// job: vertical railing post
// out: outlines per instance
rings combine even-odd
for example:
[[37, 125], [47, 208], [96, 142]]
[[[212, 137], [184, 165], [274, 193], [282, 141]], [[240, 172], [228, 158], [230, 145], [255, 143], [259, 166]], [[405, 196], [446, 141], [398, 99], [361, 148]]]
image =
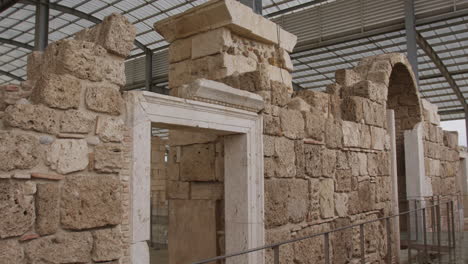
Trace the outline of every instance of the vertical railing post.
[[328, 232], [324, 234], [324, 250], [325, 260], [325, 264], [330, 264], [330, 258], [329, 241], [329, 234]]
[[455, 216], [454, 205], [454, 201], [452, 200], [450, 204], [451, 212], [452, 231], [452, 240], [453, 238], [452, 245], [454, 249], [456, 246], [455, 228]]
[[436, 236], [435, 238], [436, 232], [436, 228], [435, 211], [435, 206], [434, 197], [431, 197], [431, 220], [432, 236], [431, 245], [433, 245], [435, 244]]
[[360, 240], [361, 258], [361, 264], [365, 264], [365, 239], [364, 224], [360, 224]]
[[418, 201], [416, 198], [414, 201], [415, 215], [414, 213], [415, 217], [415, 240], [418, 241], [419, 241], [419, 233], [418, 212], [419, 214], [418, 207]]
[[422, 208], [423, 228], [423, 232], [424, 250], [424, 264], [430, 258], [428, 258], [427, 241], [426, 224], [426, 207]]
[[387, 264], [392, 264], [392, 238], [391, 240], [392, 235], [391, 228], [391, 224], [390, 217], [388, 217], [387, 219], [386, 217], [386, 222], [387, 240]]
[[441, 256], [441, 219], [440, 208], [440, 204], [439, 199], [438, 199], [436, 207], [436, 212], [437, 230], [437, 237], [438, 255], [438, 259], [439, 263], [442, 263]]
[[451, 235], [452, 235], [451, 231], [451, 227], [450, 222], [451, 224], [450, 217], [450, 202], [447, 202], [446, 205], [447, 228], [447, 245], [450, 253], [451, 243]]
[[275, 246], [271, 249], [273, 249], [274, 257], [274, 264], [278, 264], [280, 263], [279, 258], [280, 254], [279, 249], [279, 245], [277, 246]]
[[[408, 257], [408, 263], [410, 264], [412, 263], [411, 248], [411, 214], [409, 211], [406, 215], [407, 219], [407, 239]], [[408, 208], [410, 207], [409, 205]]]

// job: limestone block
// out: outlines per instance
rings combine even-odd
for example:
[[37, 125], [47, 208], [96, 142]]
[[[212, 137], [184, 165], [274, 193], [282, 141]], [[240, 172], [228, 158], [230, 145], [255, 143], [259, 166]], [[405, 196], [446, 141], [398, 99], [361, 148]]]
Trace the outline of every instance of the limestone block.
[[99, 116], [101, 117], [98, 117], [96, 129], [96, 134], [98, 134], [100, 138], [103, 142], [121, 142], [123, 139], [125, 129], [125, 125], [123, 120], [121, 118], [107, 117]]
[[278, 48], [279, 58], [280, 64], [282, 68], [287, 70], [290, 72], [292, 72], [294, 67], [289, 54], [286, 50], [280, 48], [279, 50]]
[[321, 158], [322, 162], [322, 176], [327, 177], [334, 177], [335, 173], [336, 165], [336, 151], [334, 150], [329, 149], [325, 148], [322, 152]]
[[[326, 119], [322, 115], [314, 113], [308, 112], [304, 112], [303, 115], [304, 115], [305, 127], [305, 137], [315, 139], [313, 140], [321, 141], [324, 139], [325, 123]], [[332, 132], [330, 131], [326, 130], [328, 131], [326, 132]]]
[[24, 263], [24, 254], [23, 249], [18, 242], [19, 241], [13, 240], [1, 240], [0, 243], [0, 264], [17, 264]]
[[59, 131], [59, 127], [62, 114], [59, 112], [42, 105], [22, 104], [17, 104], [8, 107], [5, 112], [5, 115], [3, 119], [6, 125], [23, 129], [28, 130], [32, 130], [52, 134], [57, 134]]
[[231, 37], [231, 33], [229, 29], [225, 28], [220, 28], [199, 34], [192, 37], [191, 53], [191, 58], [194, 59], [215, 54], [222, 52], [228, 48], [233, 45], [233, 41]]
[[287, 70], [268, 64], [264, 65], [263, 65], [270, 80], [273, 81], [278, 82], [282, 84], [287, 87], [287, 94], [291, 94], [293, 93], [292, 80], [292, 76]]
[[121, 114], [124, 102], [119, 91], [116, 87], [107, 85], [101, 86], [89, 86], [86, 91], [85, 100], [88, 109], [99, 112], [112, 114], [113, 115], [117, 115]]
[[343, 86], [348, 87], [346, 86], [351, 86], [360, 81], [361, 80], [361, 76], [358, 73], [351, 69], [340, 69], [335, 72], [335, 78], [337, 83]]
[[392, 189], [391, 184], [391, 177], [387, 176], [385, 177], [378, 177], [377, 179], [377, 183], [375, 186], [375, 198], [377, 203], [379, 202], [383, 202], [390, 201], [391, 197]]
[[36, 213], [37, 217], [36, 224], [36, 232], [42, 236], [52, 234], [56, 232], [59, 228], [60, 216], [59, 205], [60, 191], [58, 183], [48, 183], [44, 184], [37, 184], [36, 207]]
[[381, 102], [387, 99], [387, 94], [388, 88], [382, 83], [375, 83], [368, 80], [364, 80], [359, 82], [358, 82], [351, 86], [346, 89], [346, 92], [350, 94], [351, 95], [357, 96], [369, 99], [376, 102]]
[[111, 53], [125, 58], [130, 54], [136, 34], [135, 26], [130, 23], [125, 16], [117, 13], [113, 13], [103, 19], [103, 21], [92, 29], [86, 29], [76, 34], [75, 39], [83, 40], [97, 43], [105, 48]]
[[61, 174], [67, 174], [73, 172], [80, 171], [86, 169], [88, 165], [88, 150], [87, 141], [80, 139], [76, 140], [70, 139], [56, 139], [50, 146], [47, 152], [47, 164], [54, 170]]
[[35, 220], [35, 213], [34, 200], [33, 196], [26, 195], [26, 186], [24, 182], [9, 180], [2, 180], [0, 186], [0, 211], [2, 212], [0, 215], [0, 238], [4, 238], [22, 235], [31, 229]]
[[167, 180], [166, 185], [167, 190], [166, 191], [167, 199], [172, 199], [170, 200], [179, 199], [189, 199], [190, 189], [190, 184], [189, 182], [175, 181], [168, 181]]
[[364, 121], [366, 124], [380, 127], [384, 127], [385, 125], [385, 120], [386, 110], [384, 106], [377, 103], [373, 102], [368, 99], [364, 99], [363, 103]]
[[348, 195], [345, 193], [336, 193], [334, 194], [335, 200], [335, 208], [336, 214], [340, 217], [347, 217], [348, 215]]
[[206, 200], [223, 200], [224, 196], [224, 185], [221, 183], [203, 183], [191, 182], [190, 185], [191, 199], [195, 199], [195, 200], [199, 199]]
[[268, 135], [264, 135], [263, 138], [263, 144], [264, 156], [268, 156], [266, 157], [272, 156], [274, 155], [275, 147], [274, 149], [275, 137], [269, 136]]
[[32, 51], [27, 57], [27, 67], [26, 72], [27, 76], [27, 80], [30, 80], [34, 82], [38, 80], [40, 78], [41, 72], [40, 70], [42, 62], [43, 56], [43, 52], [41, 51]]
[[310, 112], [310, 105], [307, 104], [302, 98], [298, 97], [293, 97], [287, 105], [287, 108], [291, 110], [293, 110], [305, 112]]
[[180, 157], [180, 174], [181, 180], [186, 181], [211, 181], [215, 180], [215, 145], [211, 143], [209, 144], [196, 144], [187, 146], [183, 146]]
[[42, 103], [50, 107], [55, 108], [63, 109], [78, 108], [80, 103], [81, 91], [82, 87], [79, 80], [70, 75], [63, 75], [51, 74], [49, 75], [43, 75], [40, 80], [36, 83], [34, 91], [31, 97], [31, 100], [36, 103]]
[[28, 99], [25, 99], [30, 97], [31, 91], [32, 88], [28, 87], [26, 89], [26, 85], [23, 84], [27, 82], [22, 82], [21, 85], [10, 84], [2, 86], [0, 86], [0, 111], [4, 111], [9, 105], [20, 104], [28, 104], [30, 103]]
[[352, 121], [358, 123], [360, 123], [364, 118], [363, 106], [366, 99], [358, 96], [351, 96], [345, 98], [342, 103], [341, 108], [342, 113], [341, 114], [343, 120]]
[[85, 134], [90, 133], [94, 124], [94, 117], [90, 114], [86, 112], [78, 110], [69, 110], [64, 112], [63, 116], [60, 123], [60, 132], [65, 133], [76, 133]]
[[119, 172], [123, 165], [123, 149], [122, 145], [118, 144], [104, 143], [106, 144], [97, 145], [95, 148], [95, 154], [94, 167], [97, 171], [101, 172], [112, 173]]
[[276, 137], [275, 140], [275, 160], [276, 164], [275, 173], [276, 177], [294, 177], [296, 173], [295, 160], [295, 151], [294, 141], [283, 137]]
[[305, 144], [304, 146], [305, 164], [305, 169], [307, 174], [312, 177], [321, 177], [322, 175], [322, 157], [321, 159], [323, 149], [325, 149], [320, 145], [315, 145]]
[[[269, 244], [268, 245], [281, 242], [292, 239], [291, 232], [289, 227], [279, 227], [276, 228], [265, 230], [265, 244]], [[291, 263], [294, 257], [293, 244], [286, 244], [281, 247], [280, 263]], [[265, 257], [265, 263], [274, 263], [273, 260], [274, 256], [272, 250], [267, 250]]]
[[124, 87], [126, 83], [125, 70], [125, 59], [120, 57], [113, 56], [109, 54], [99, 59], [100, 69], [102, 72], [104, 79], [111, 83], [120, 87]]
[[102, 57], [106, 54], [106, 50], [101, 46], [91, 42], [69, 39], [64, 39], [53, 43], [48, 46], [44, 54], [44, 58], [47, 62], [47, 72], [61, 74], [70, 74], [81, 79], [86, 79], [92, 81], [100, 81], [103, 79], [102, 64]]
[[390, 175], [389, 174], [389, 157], [387, 153], [388, 152], [380, 152], [376, 153], [369, 153], [367, 156], [368, 171], [370, 176]]
[[31, 241], [25, 244], [25, 254], [30, 263], [88, 263], [92, 260], [90, 256], [93, 244], [92, 237], [90, 232], [62, 232], [53, 236], [46, 236]]
[[271, 91], [272, 89], [271, 96], [271, 104], [279, 106], [283, 106], [287, 105], [290, 101], [290, 96], [289, 87], [283, 83], [281, 82], [275, 81], [271, 81]]
[[377, 150], [383, 150], [385, 145], [385, 142], [386, 130], [382, 128], [372, 126], [370, 127], [371, 139], [371, 148]]
[[[168, 240], [173, 242], [168, 244], [169, 258], [176, 263], [191, 263], [201, 259], [205, 259], [216, 255], [216, 202], [208, 200], [170, 200], [169, 205], [169, 235]], [[195, 215], [198, 217], [193, 217]]]
[[96, 177], [86, 176], [67, 177], [61, 193], [61, 224], [65, 229], [80, 230], [111, 225], [116, 225], [121, 223], [122, 216], [121, 199], [121, 185], [119, 179], [114, 176], [101, 175]]
[[[294, 261], [291, 263], [310, 264], [325, 264], [324, 246], [324, 242], [323, 236], [313, 238], [304, 240], [293, 243], [294, 251]], [[328, 224], [321, 224], [307, 227], [297, 232], [297, 237], [302, 237], [324, 232], [329, 230]]]
[[334, 216], [335, 211], [334, 190], [334, 183], [333, 179], [325, 179], [320, 181], [319, 186], [319, 195], [320, 207], [321, 217], [324, 218], [329, 218]]
[[281, 109], [280, 111], [280, 115], [281, 129], [283, 133], [287, 138], [294, 139], [299, 139], [304, 137], [304, 119], [300, 111], [291, 110], [285, 109]]
[[335, 191], [338, 192], [347, 192], [351, 191], [351, 187], [352, 179], [353, 175], [351, 170], [337, 170], [335, 176]]
[[168, 50], [169, 54], [169, 61], [170, 63], [174, 63], [189, 59], [190, 59], [192, 55], [191, 50], [192, 52], [192, 38], [186, 38], [184, 39], [180, 39], [175, 41], [171, 43]]
[[170, 42], [182, 38], [221, 27], [227, 27], [238, 34], [249, 39], [252, 39], [271, 44], [276, 44], [291, 53], [297, 41], [297, 37], [287, 32], [271, 21], [261, 16], [256, 14], [248, 7], [236, 1], [230, 0], [229, 1], [211, 2], [191, 9], [179, 15], [164, 19], [154, 24], [155, 30]]
[[40, 157], [41, 149], [37, 139], [29, 135], [18, 134], [14, 134], [10, 132], [0, 132], [0, 157], [2, 157], [0, 160], [0, 171], [10, 171], [16, 169], [27, 169], [32, 168], [38, 164]]
[[343, 144], [342, 145], [343, 138], [342, 123], [343, 122], [338, 119], [332, 118], [328, 118], [325, 123], [325, 138], [326, 146], [329, 148], [337, 149], [335, 148], [341, 148]]
[[375, 200], [375, 194], [374, 187], [375, 189], [375, 184], [370, 182], [369, 180], [367, 180], [359, 182], [358, 187], [358, 193], [359, 205], [360, 211], [368, 211], [374, 208]]
[[421, 99], [423, 109], [424, 119], [426, 121], [434, 125], [440, 125], [440, 117], [438, 113], [438, 106], [434, 104], [433, 104], [428, 101], [424, 99]]
[[122, 247], [120, 231], [116, 228], [110, 228], [106, 229], [97, 230], [92, 232], [93, 240], [93, 246], [92, 257], [93, 261], [109, 261], [118, 259], [123, 256], [122, 251]]
[[443, 131], [443, 137], [444, 145], [450, 148], [454, 149], [458, 147], [458, 132], [454, 131]]
[[360, 144], [361, 139], [360, 134], [360, 125], [357, 123], [350, 121], [343, 121], [342, 123], [343, 139], [343, 146], [346, 147], [361, 147]]
[[308, 197], [308, 185], [306, 181], [297, 179], [274, 179], [274, 180], [265, 180], [265, 216], [266, 226], [269, 227], [281, 225], [289, 221], [296, 223], [303, 221], [308, 213], [308, 200], [304, 197]]
[[321, 114], [326, 118], [328, 117], [329, 107], [329, 95], [325, 93], [311, 90], [302, 90], [297, 92], [296, 91], [296, 96], [302, 98], [307, 103], [311, 106], [311, 112], [315, 114]]

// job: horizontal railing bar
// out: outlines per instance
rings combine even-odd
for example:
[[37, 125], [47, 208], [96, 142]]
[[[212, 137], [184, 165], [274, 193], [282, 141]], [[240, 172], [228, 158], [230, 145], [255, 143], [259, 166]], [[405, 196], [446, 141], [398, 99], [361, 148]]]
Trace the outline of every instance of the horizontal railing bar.
[[[361, 223], [354, 224], [349, 226], [342, 227], [332, 230], [303, 237], [293, 239], [285, 241], [263, 246], [254, 248], [244, 251], [215, 257], [192, 263], [193, 264], [203, 264], [215, 261], [222, 260], [258, 251], [268, 249], [272, 249], [283, 245], [292, 243], [321, 236], [327, 233], [332, 233], [342, 231], [347, 229], [351, 229], [358, 226], [380, 221], [408, 214], [425, 209], [429, 208], [436, 207], [441, 204], [443, 200], [447, 200], [443, 198], [437, 201], [439, 203], [433, 205], [422, 208], [411, 210], [397, 214], [366, 221]], [[459, 196], [457, 195], [443, 195], [446, 196]]]

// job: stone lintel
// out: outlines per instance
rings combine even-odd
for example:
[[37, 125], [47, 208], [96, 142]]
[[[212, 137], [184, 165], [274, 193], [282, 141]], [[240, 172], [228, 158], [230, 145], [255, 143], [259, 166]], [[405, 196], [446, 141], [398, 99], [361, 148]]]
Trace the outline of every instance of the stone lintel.
[[291, 53], [297, 41], [296, 36], [286, 31], [273, 22], [255, 13], [248, 7], [235, 0], [213, 0], [182, 13], [162, 20], [154, 24], [155, 30], [164, 37], [167, 41], [172, 42], [175, 40], [188, 37], [203, 32], [226, 26], [239, 35], [267, 43], [276, 44]]
[[211, 102], [217, 104], [221, 104], [225, 105], [250, 111], [258, 112], [264, 108], [264, 103], [262, 97], [256, 94], [233, 88], [225, 84], [210, 80], [202, 79], [198, 79], [188, 85], [185, 85], [178, 89], [178, 96], [183, 98]]

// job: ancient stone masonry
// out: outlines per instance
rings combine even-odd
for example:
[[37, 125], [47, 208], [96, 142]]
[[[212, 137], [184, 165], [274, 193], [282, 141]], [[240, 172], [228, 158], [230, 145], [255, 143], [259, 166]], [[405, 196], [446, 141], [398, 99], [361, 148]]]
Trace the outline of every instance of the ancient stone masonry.
[[128, 178], [124, 173], [128, 163], [124, 154], [126, 137], [124, 104], [119, 89], [125, 84], [124, 61], [132, 48], [136, 29], [121, 15], [113, 14], [104, 19], [103, 23], [79, 33], [75, 39], [61, 40], [50, 44], [44, 52], [34, 52], [28, 57], [27, 80], [19, 85], [0, 86], [0, 212], [0, 263], [18, 264], [33, 263], [128, 263]]
[[[184, 87], [200, 77], [221, 82], [233, 87], [257, 94], [263, 97], [265, 105], [262, 115], [264, 124], [265, 214], [266, 244], [328, 230], [377, 218], [395, 213], [392, 208], [392, 179], [390, 175], [391, 147], [387, 121], [387, 109], [395, 110], [396, 138], [399, 182], [405, 180], [404, 131], [413, 129], [417, 123], [429, 121], [421, 102], [414, 77], [407, 59], [402, 54], [386, 54], [363, 59], [355, 68], [336, 71], [336, 83], [326, 87], [325, 92], [307, 90], [293, 91], [291, 75], [292, 64], [288, 54], [294, 47], [297, 38], [233, 0], [210, 2], [155, 24], [156, 30], [170, 42], [169, 53], [169, 85], [172, 95], [183, 97]], [[281, 247], [281, 263], [324, 263], [323, 242], [305, 241]], [[333, 263], [351, 263], [360, 256], [358, 230], [334, 234], [331, 243]], [[377, 222], [366, 227], [366, 262], [383, 262], [386, 253], [386, 240], [383, 222]], [[448, 165], [457, 159], [455, 135], [448, 132], [443, 132], [431, 151], [431, 141], [425, 140], [425, 151], [433, 155], [443, 155], [445, 173], [454, 174]], [[270, 253], [266, 259], [268, 264], [272, 262]], [[453, 192], [452, 187], [448, 186], [446, 192]], [[433, 110], [431, 119], [438, 115]], [[442, 177], [431, 177], [435, 181]]]

